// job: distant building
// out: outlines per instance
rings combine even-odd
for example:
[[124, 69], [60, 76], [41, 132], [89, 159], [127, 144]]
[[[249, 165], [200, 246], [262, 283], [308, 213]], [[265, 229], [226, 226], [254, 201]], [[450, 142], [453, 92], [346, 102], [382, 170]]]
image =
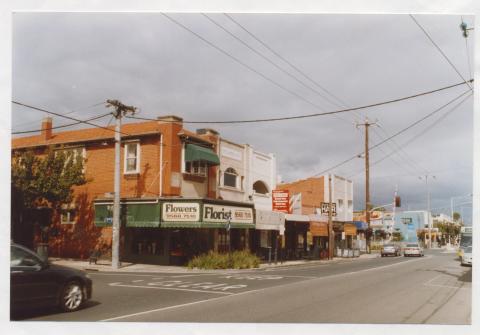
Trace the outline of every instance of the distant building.
[[396, 213], [395, 218], [395, 222], [393, 232], [400, 232], [403, 237], [405, 242], [418, 242], [417, 231], [421, 231], [429, 227], [428, 222], [428, 211], [404, 211]]

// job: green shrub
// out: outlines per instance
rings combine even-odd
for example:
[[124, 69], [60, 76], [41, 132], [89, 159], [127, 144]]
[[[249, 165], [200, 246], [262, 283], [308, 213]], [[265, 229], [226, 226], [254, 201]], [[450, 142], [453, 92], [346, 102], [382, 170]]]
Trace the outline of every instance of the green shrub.
[[195, 257], [187, 263], [187, 267], [191, 269], [195, 268], [202, 269], [238, 269], [255, 268], [259, 267], [260, 259], [256, 256], [247, 251], [236, 251], [232, 253], [228, 254], [223, 254], [211, 251], [209, 253], [200, 255]]

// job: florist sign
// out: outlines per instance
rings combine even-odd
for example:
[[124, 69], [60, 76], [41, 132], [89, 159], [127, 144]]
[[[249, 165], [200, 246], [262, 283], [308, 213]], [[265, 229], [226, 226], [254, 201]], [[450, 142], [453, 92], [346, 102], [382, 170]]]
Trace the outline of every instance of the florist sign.
[[198, 203], [169, 202], [163, 203], [162, 220], [166, 222], [179, 222], [200, 221], [200, 207]]
[[235, 223], [253, 223], [253, 212], [252, 208], [235, 207], [231, 206], [225, 206], [209, 204], [204, 204], [203, 209], [203, 222], [220, 223], [224, 223], [228, 221]]

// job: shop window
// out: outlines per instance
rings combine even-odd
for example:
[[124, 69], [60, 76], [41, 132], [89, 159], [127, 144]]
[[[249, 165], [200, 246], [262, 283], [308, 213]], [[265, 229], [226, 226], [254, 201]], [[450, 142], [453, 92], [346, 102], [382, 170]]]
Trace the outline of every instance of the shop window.
[[61, 224], [75, 224], [76, 222], [76, 210], [74, 209], [62, 209], [61, 214]]
[[230, 233], [225, 230], [219, 230], [218, 237], [218, 248], [219, 252], [227, 252], [229, 251], [230, 241]]
[[124, 173], [126, 174], [130, 174], [139, 173], [140, 171], [140, 144], [138, 141], [136, 142], [125, 143], [125, 148]]
[[191, 161], [189, 162], [185, 162], [185, 173], [193, 175], [205, 177], [207, 176], [208, 166], [206, 162], [202, 161]]
[[232, 168], [227, 168], [225, 172], [224, 173], [224, 186], [230, 186], [228, 187], [238, 188], [237, 181], [238, 175], [236, 171]]
[[268, 192], [268, 188], [264, 182], [260, 181], [256, 181], [253, 185], [253, 187], [254, 193], [259, 194], [268, 195], [269, 191]]

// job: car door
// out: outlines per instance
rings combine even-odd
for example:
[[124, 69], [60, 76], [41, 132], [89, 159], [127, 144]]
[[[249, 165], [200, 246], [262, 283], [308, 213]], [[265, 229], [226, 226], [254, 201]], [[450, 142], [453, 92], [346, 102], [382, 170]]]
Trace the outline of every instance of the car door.
[[11, 248], [10, 284], [11, 302], [13, 306], [28, 306], [47, 305], [53, 303], [56, 297], [56, 284], [52, 277], [51, 273], [39, 257], [27, 249], [13, 245]]

